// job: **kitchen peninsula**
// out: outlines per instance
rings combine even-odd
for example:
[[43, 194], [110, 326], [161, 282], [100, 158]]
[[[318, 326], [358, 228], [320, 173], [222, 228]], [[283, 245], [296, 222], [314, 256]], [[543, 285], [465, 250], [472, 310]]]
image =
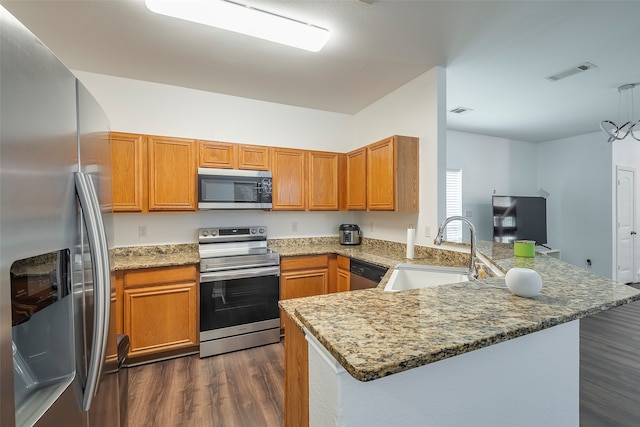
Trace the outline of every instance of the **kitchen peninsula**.
[[[514, 258], [511, 245], [480, 242], [478, 250], [505, 271], [515, 266], [533, 268], [543, 277], [543, 290], [534, 298], [523, 298], [512, 295], [504, 287], [504, 278], [484, 279], [485, 284], [454, 284], [393, 293], [383, 291], [391, 269], [376, 289], [357, 291], [282, 301], [280, 305], [289, 321], [308, 342], [309, 425], [492, 425], [579, 425], [579, 319], [640, 298], [640, 292], [544, 255], [532, 259]], [[369, 251], [365, 248], [349, 249], [335, 245], [335, 253], [359, 258], [378, 257], [377, 262], [389, 266], [406, 261], [400, 253]], [[291, 415], [299, 416], [300, 409], [291, 400], [285, 402], [285, 425], [293, 425]], [[433, 260], [426, 254], [411, 262], [442, 265], [442, 260]], [[281, 254], [304, 254], [305, 246], [299, 246], [294, 249], [280, 248]], [[310, 246], [308, 251], [331, 250], [327, 247]]]

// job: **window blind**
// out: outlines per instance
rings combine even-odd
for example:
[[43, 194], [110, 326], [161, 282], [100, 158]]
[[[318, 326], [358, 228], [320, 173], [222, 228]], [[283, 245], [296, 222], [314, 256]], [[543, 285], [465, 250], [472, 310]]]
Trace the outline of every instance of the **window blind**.
[[[446, 217], [462, 215], [462, 169], [446, 169]], [[455, 221], [448, 224], [446, 230], [447, 240], [457, 242], [462, 241], [462, 225], [460, 221]]]

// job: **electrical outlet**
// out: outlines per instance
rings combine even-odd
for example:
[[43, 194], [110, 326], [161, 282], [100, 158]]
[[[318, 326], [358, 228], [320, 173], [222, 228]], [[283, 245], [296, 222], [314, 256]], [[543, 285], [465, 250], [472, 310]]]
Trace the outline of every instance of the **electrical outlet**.
[[425, 237], [431, 237], [431, 227], [427, 225], [426, 227], [425, 225], [425, 234], [424, 232]]
[[373, 232], [374, 228], [374, 224], [373, 222], [369, 222], [368, 225], [369, 232]]
[[138, 229], [138, 234], [139, 238], [146, 237], [147, 235], [147, 226], [139, 226]]
[[465, 217], [467, 218], [471, 218], [473, 215], [473, 211], [471, 210], [465, 210]]
[[292, 222], [291, 229], [292, 232], [297, 232], [298, 230], [298, 223], [296, 222]]

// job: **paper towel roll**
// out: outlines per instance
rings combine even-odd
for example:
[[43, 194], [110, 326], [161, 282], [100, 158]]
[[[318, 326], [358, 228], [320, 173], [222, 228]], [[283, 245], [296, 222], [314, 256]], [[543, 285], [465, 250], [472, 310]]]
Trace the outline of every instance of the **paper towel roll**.
[[412, 227], [414, 226], [410, 226], [407, 230], [406, 254], [406, 259], [413, 259], [414, 257], [415, 232], [415, 228]]

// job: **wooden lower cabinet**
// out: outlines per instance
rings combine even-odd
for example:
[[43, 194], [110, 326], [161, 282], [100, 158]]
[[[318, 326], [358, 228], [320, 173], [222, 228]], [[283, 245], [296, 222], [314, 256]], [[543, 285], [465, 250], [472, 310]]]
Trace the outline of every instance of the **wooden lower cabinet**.
[[337, 258], [337, 271], [336, 280], [337, 286], [336, 292], [342, 292], [350, 290], [350, 258], [338, 255]]
[[196, 265], [155, 268], [119, 271], [116, 282], [122, 295], [121, 324], [121, 331], [130, 337], [129, 364], [133, 363], [184, 354], [197, 351], [199, 344], [199, 329], [198, 274]]
[[[280, 300], [304, 297], [325, 294], [329, 292], [329, 259], [328, 255], [319, 255], [317, 256], [304, 256], [282, 257], [280, 263]], [[282, 320], [285, 315], [281, 314], [281, 328], [286, 328]]]
[[329, 267], [327, 255], [313, 256], [285, 257], [281, 259], [281, 269], [280, 282], [281, 290], [280, 294], [281, 299], [289, 299], [324, 294], [328, 293], [329, 287]]
[[309, 406], [308, 363], [308, 347], [304, 334], [293, 322], [287, 315], [283, 315], [283, 319], [287, 333], [284, 340], [285, 352], [284, 360], [285, 382], [285, 387], [284, 406], [285, 410], [284, 423], [284, 427], [304, 427], [309, 425]]

